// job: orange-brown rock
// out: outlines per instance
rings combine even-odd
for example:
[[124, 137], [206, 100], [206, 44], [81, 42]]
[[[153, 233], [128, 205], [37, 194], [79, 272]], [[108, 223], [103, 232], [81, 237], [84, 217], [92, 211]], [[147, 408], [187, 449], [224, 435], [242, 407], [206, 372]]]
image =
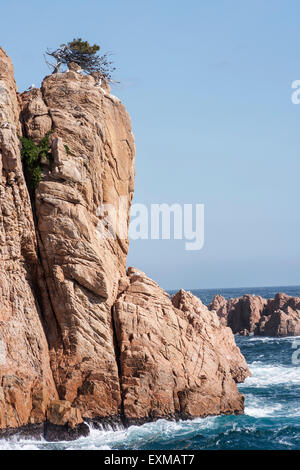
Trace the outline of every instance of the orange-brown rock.
[[260, 319], [263, 310], [266, 304], [266, 300], [259, 296], [249, 295], [244, 295], [243, 297], [236, 299], [229, 299], [228, 306], [227, 325], [232, 329], [233, 333], [237, 333], [242, 332], [246, 329], [249, 332], [253, 332], [256, 326]]
[[[134, 188], [134, 162], [135, 148], [128, 115], [119, 100], [95, 86], [95, 78], [70, 71], [65, 73], [52, 75], [45, 78], [41, 90], [33, 90], [22, 95], [24, 124], [28, 138], [38, 141], [51, 129], [53, 165], [45, 168], [43, 179], [36, 191], [36, 211], [39, 246], [54, 316], [47, 330], [51, 330], [51, 323], [57, 322], [58, 334], [50, 340], [51, 365], [60, 398], [70, 402], [80, 409], [85, 418], [119, 416], [121, 411], [121, 401], [117, 363], [115, 358], [111, 310], [118, 293], [120, 279], [126, 275], [125, 269], [128, 246], [127, 233], [130, 207]], [[105, 204], [112, 204], [116, 209], [120, 224], [109, 238], [100, 209]]]
[[227, 301], [222, 295], [216, 294], [218, 295], [215, 295], [212, 301], [208, 306], [209, 311], [215, 311], [219, 318], [222, 325], [227, 326], [227, 318], [228, 314], [227, 305]]
[[164, 417], [172, 418], [176, 417], [187, 418], [224, 413], [241, 413], [243, 409], [243, 396], [237, 391], [236, 382], [244, 380], [249, 374], [246, 362], [236, 346], [231, 330], [222, 326], [216, 314], [208, 310], [197, 297], [184, 291], [178, 292], [171, 301], [168, 295], [153, 281], [140, 271], [130, 267], [128, 273], [130, 284], [119, 298], [114, 307], [114, 316], [119, 352], [120, 377], [122, 390], [124, 416], [127, 423], [141, 422]]
[[[126, 274], [129, 212], [134, 190], [134, 142], [128, 115], [120, 100], [112, 95], [108, 84], [73, 70], [45, 77], [42, 87], [17, 95], [11, 63], [4, 52], [0, 50], [0, 350], [0, 431], [45, 421], [44, 432], [45, 439], [74, 438], [89, 431], [82, 420], [99, 419], [103, 421], [122, 420], [128, 424], [159, 418], [193, 417], [224, 413], [242, 413], [243, 399], [235, 385], [249, 374], [245, 360], [236, 346], [231, 330], [222, 326], [216, 314], [210, 311], [192, 294], [181, 291], [172, 299], [142, 272], [132, 269]], [[23, 135], [37, 143], [50, 131], [52, 161], [42, 160], [42, 178], [30, 201], [23, 173], [18, 135]]]
[[72, 407], [70, 402], [63, 400], [55, 400], [50, 402], [47, 411], [47, 420], [44, 431], [44, 436], [48, 441], [68, 440], [72, 440], [82, 436], [87, 436], [89, 433], [89, 429], [88, 424], [84, 423], [79, 409]]
[[12, 63], [0, 47], [0, 429], [13, 428], [28, 424], [39, 423], [45, 419], [45, 413], [49, 400], [57, 397], [56, 391], [50, 367], [48, 347], [41, 320], [41, 308], [39, 288], [37, 282], [41, 269], [37, 254], [36, 238], [31, 207], [22, 168], [18, 135], [21, 131], [19, 120], [20, 109], [18, 103]]
[[68, 425], [72, 428], [75, 428], [77, 425], [82, 423], [83, 421], [80, 411], [76, 408], [71, 406], [71, 403], [65, 400], [52, 400], [48, 406], [47, 411], [47, 418], [49, 422], [55, 425], [62, 425], [60, 426]]
[[296, 297], [291, 297], [283, 293], [278, 293], [275, 298], [268, 301], [260, 320], [255, 330], [255, 335], [266, 336], [296, 336], [300, 335], [300, 298]]
[[220, 317], [222, 324], [226, 325], [231, 328], [234, 334], [239, 333], [243, 335], [249, 334], [255, 330], [256, 325], [259, 321], [262, 313], [267, 303], [266, 300], [259, 296], [249, 295], [245, 295], [239, 298], [233, 298], [227, 301], [224, 297], [218, 295], [214, 297], [212, 303], [207, 307], [212, 311], [216, 311], [217, 315]]
[[300, 298], [288, 296], [287, 294], [281, 293], [276, 294], [276, 295], [274, 299], [269, 299], [264, 310], [264, 315], [269, 315], [279, 310], [285, 311], [287, 313], [289, 308], [293, 310], [300, 310]]
[[262, 336], [295, 336], [300, 335], [300, 298], [296, 297], [291, 297], [283, 293], [279, 293], [272, 299], [266, 300], [259, 296], [249, 295], [245, 295], [239, 298], [233, 298], [227, 301], [224, 297], [217, 295], [213, 299], [212, 303], [208, 305], [209, 310], [216, 312], [223, 324], [229, 326], [235, 334], [238, 333], [241, 335], [246, 336], [251, 333]]

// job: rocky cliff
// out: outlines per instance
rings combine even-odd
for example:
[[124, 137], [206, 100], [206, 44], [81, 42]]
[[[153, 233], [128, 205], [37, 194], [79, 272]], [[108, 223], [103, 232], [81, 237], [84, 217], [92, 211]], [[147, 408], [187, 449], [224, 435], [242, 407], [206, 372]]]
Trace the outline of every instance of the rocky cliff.
[[42, 270], [38, 254], [36, 235], [30, 201], [23, 173], [20, 155], [20, 145], [18, 136], [21, 132], [20, 119], [20, 108], [18, 103], [12, 65], [5, 53], [0, 48], [0, 220], [0, 385], [0, 428], [17, 427], [30, 423], [40, 422], [44, 418], [49, 401], [58, 397], [52, 374], [47, 341], [41, 319], [42, 313], [41, 309], [39, 280], [42, 276]]
[[[118, 371], [115, 355], [111, 309], [118, 294], [119, 282], [126, 274], [126, 259], [128, 248], [127, 230], [129, 211], [134, 189], [134, 142], [128, 115], [120, 102], [111, 95], [95, 87], [95, 80], [91, 77], [72, 72], [50, 75], [43, 81], [41, 90], [34, 90], [21, 95], [22, 115], [26, 136], [35, 141], [39, 141], [51, 130], [53, 164], [43, 170], [43, 178], [35, 192], [35, 210], [39, 247], [50, 303], [46, 321], [46, 334], [49, 339], [51, 366], [60, 399], [67, 400], [79, 408], [86, 418], [120, 416], [121, 402]], [[99, 208], [104, 204], [111, 204], [119, 210], [120, 226], [126, 226], [126, 240], [117, 234], [110, 237], [107, 229], [103, 226], [104, 232], [102, 237], [98, 225], [102, 223]], [[120, 198], [125, 198], [125, 205], [119, 205]]]
[[[217, 316], [192, 295], [181, 291], [172, 299], [142, 272], [134, 269], [126, 270], [129, 212], [134, 190], [134, 163], [135, 149], [129, 116], [120, 101], [111, 94], [108, 86], [98, 87], [94, 78], [71, 71], [45, 77], [41, 89], [33, 89], [18, 96], [9, 59], [0, 48], [0, 164], [1, 168], [0, 201], [1, 206], [0, 221], [0, 429], [4, 433], [26, 425], [39, 426], [42, 422], [46, 438], [75, 437], [86, 430], [81, 420], [97, 420], [101, 422], [140, 423], [159, 418], [188, 418], [223, 413], [242, 413], [243, 399], [235, 385], [250, 374], [245, 361], [236, 345], [231, 330], [222, 326]], [[36, 144], [48, 135], [50, 156], [40, 160], [40, 182], [32, 189], [20, 155], [20, 135]], [[105, 211], [106, 204], [110, 204], [119, 223], [115, 223]]]
[[227, 301], [224, 297], [217, 295], [213, 299], [212, 303], [208, 305], [209, 310], [216, 312], [222, 324], [231, 328], [234, 334], [248, 335], [251, 333], [262, 336], [296, 336], [300, 335], [300, 298], [295, 297], [291, 297], [283, 293], [278, 293], [274, 299], [264, 299], [260, 296], [248, 295], [238, 298], [234, 298]]

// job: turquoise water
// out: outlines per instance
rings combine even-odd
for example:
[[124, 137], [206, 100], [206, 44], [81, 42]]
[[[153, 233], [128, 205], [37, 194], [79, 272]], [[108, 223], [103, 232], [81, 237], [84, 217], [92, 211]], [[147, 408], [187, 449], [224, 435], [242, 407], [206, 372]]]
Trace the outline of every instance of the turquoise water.
[[[9, 440], [0, 440], [0, 449], [127, 449], [131, 450], [138, 449], [158, 450], [177, 449], [300, 449], [300, 367], [292, 362], [293, 353], [300, 347], [300, 338], [280, 338], [236, 337], [236, 341], [245, 356], [252, 374], [244, 383], [239, 385], [240, 390], [245, 396], [245, 414], [240, 416], [220, 416], [188, 421], [170, 422], [163, 420], [138, 427], [133, 426], [126, 430], [108, 431], [91, 430], [90, 436], [72, 442], [48, 443], [44, 441], [28, 440], [20, 440], [16, 437]], [[300, 288], [286, 288], [277, 288], [255, 289], [255, 293], [266, 297], [274, 295], [272, 289], [300, 296]], [[227, 298], [248, 293], [250, 289], [220, 290]], [[205, 303], [210, 301], [215, 291], [202, 291], [200, 296]], [[231, 293], [239, 291], [237, 295]]]

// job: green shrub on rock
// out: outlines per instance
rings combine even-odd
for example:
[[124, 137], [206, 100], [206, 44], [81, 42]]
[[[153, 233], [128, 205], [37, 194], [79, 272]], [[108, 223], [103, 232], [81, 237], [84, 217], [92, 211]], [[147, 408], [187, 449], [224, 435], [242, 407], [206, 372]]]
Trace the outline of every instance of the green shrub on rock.
[[30, 189], [33, 193], [34, 192], [42, 178], [42, 165], [46, 163], [52, 163], [52, 159], [51, 148], [49, 141], [49, 137], [51, 132], [48, 132], [40, 142], [37, 146], [31, 139], [24, 137], [20, 137], [21, 142], [22, 146], [21, 151], [21, 155], [25, 171], [26, 178]]

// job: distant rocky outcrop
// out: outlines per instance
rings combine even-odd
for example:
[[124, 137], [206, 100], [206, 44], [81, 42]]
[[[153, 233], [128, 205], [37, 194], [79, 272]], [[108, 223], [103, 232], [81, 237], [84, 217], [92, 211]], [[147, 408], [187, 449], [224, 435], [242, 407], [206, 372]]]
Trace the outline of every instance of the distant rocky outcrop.
[[223, 296], [216, 295], [213, 300], [208, 306], [209, 310], [215, 311], [223, 324], [229, 326], [232, 330], [234, 334], [238, 333], [242, 335], [247, 335], [251, 333], [262, 336], [295, 336], [300, 335], [300, 298], [292, 297], [282, 293], [278, 293], [274, 299], [267, 300], [259, 296], [249, 295], [245, 295], [239, 298], [234, 298], [227, 301]]
[[[126, 271], [129, 214], [134, 188], [134, 165], [135, 149], [129, 116], [120, 101], [111, 94], [107, 83], [100, 87], [95, 77], [80, 74], [75, 70], [53, 74], [44, 79], [41, 89], [35, 88], [21, 94], [17, 94], [11, 62], [0, 48], [0, 375], [0, 434], [36, 430], [50, 440], [75, 438], [89, 431], [84, 421], [94, 420], [101, 423], [141, 423], [159, 418], [189, 418], [214, 414], [243, 412], [243, 398], [235, 385], [249, 375], [247, 364], [236, 345], [231, 330], [221, 325], [217, 315], [209, 310], [192, 294], [181, 291], [171, 299], [159, 286], [140, 271], [133, 268]], [[48, 134], [51, 156], [40, 160], [40, 182], [28, 192], [21, 160], [19, 139], [21, 135], [37, 145]], [[119, 223], [116, 227], [99, 208], [108, 203], [115, 208]]]
[[282, 293], [278, 293], [274, 299], [268, 301], [266, 306], [263, 311], [260, 319], [254, 331], [255, 335], [266, 336], [296, 336], [300, 335], [300, 298], [296, 297], [291, 297]]
[[228, 307], [228, 303], [226, 299], [221, 295], [217, 294], [218, 295], [215, 295], [212, 301], [208, 306], [209, 311], [215, 311], [217, 314], [219, 318], [222, 325], [227, 326]]

